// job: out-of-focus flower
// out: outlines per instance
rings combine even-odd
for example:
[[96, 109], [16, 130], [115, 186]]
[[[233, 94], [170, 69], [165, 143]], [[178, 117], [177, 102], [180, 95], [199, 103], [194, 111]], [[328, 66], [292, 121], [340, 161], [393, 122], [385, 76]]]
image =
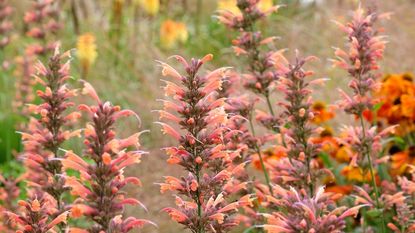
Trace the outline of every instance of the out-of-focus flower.
[[[71, 215], [74, 217], [85, 216], [94, 224], [90, 227], [89, 232], [116, 232], [125, 233], [137, 227], [141, 227], [146, 223], [154, 224], [147, 220], [130, 217], [123, 220], [124, 211], [125, 205], [137, 205], [144, 207], [139, 201], [134, 198], [128, 198], [122, 189], [128, 184], [141, 185], [140, 179], [133, 177], [124, 177], [124, 170], [128, 167], [140, 162], [141, 156], [145, 152], [138, 150], [127, 150], [131, 147], [138, 149], [140, 132], [124, 139], [117, 139], [114, 125], [120, 117], [131, 116], [138, 116], [130, 110], [121, 110], [119, 106], [114, 106], [107, 102], [101, 102], [97, 94], [91, 85], [85, 82], [82, 92], [90, 96], [96, 101], [96, 105], [79, 105], [80, 110], [87, 112], [90, 120], [83, 132], [85, 137], [84, 143], [86, 147], [85, 156], [80, 157], [71, 151], [67, 151], [62, 164], [64, 170], [73, 169], [80, 172], [80, 180], [72, 176], [66, 177], [65, 186], [71, 188], [71, 193], [79, 198], [77, 203], [73, 205]], [[91, 164], [85, 161], [83, 157], [90, 158]]]
[[[273, 160], [278, 160], [282, 158], [287, 156], [285, 147], [279, 146], [275, 146], [263, 151], [261, 153], [263, 157], [262, 157], [265, 164], [267, 164], [268, 161]], [[254, 168], [261, 171], [262, 169], [259, 158], [258, 154], [254, 154], [256, 155], [253, 155], [252, 162], [254, 166]]]
[[413, 146], [412, 146], [407, 149], [403, 151], [399, 152], [396, 153], [391, 156], [391, 174], [395, 176], [398, 175], [402, 175], [408, 172], [409, 172], [410, 165], [415, 165], [415, 147]]
[[370, 172], [366, 171], [359, 167], [355, 167], [348, 165], [349, 166], [345, 166], [342, 170], [341, 173], [346, 179], [350, 181], [361, 182], [370, 182], [372, 179]]
[[163, 22], [162, 23], [160, 29], [160, 42], [163, 47], [168, 49], [173, 47], [179, 43], [184, 43], [187, 41], [188, 37], [188, 33], [187, 28], [185, 24], [181, 22], [177, 22], [172, 20], [167, 20]]
[[383, 81], [380, 90], [376, 92], [376, 96], [382, 104], [380, 108], [377, 112], [377, 116], [382, 119], [386, 119], [387, 123], [394, 124], [408, 122], [412, 123], [415, 119], [415, 101], [413, 100], [415, 97], [415, 85], [413, 82], [413, 76], [410, 74], [392, 74], [386, 76]]
[[320, 124], [324, 123], [333, 118], [334, 118], [335, 114], [334, 112], [327, 108], [327, 107], [323, 102], [317, 101], [316, 102], [315, 101], [311, 107], [311, 108], [314, 114], [314, 116], [312, 120], [312, 122], [316, 124]]
[[[240, 9], [238, 8], [237, 4], [237, 0], [219, 0], [217, 4], [217, 9], [219, 10], [223, 10], [228, 11], [235, 15], [235, 16], [239, 16], [242, 14]], [[258, 3], [256, 3], [259, 10], [263, 12], [266, 12], [272, 9], [273, 5], [273, 1], [271, 0], [259, 0]]]
[[7, 46], [10, 42], [10, 33], [13, 28], [13, 23], [9, 19], [9, 18], [13, 12], [13, 8], [9, 5], [8, 0], [0, 0], [0, 50]]
[[137, 0], [139, 4], [145, 11], [145, 12], [151, 16], [155, 16], [159, 11], [160, 7], [160, 0]]
[[78, 37], [77, 48], [77, 54], [78, 58], [80, 61], [82, 70], [82, 74], [83, 78], [86, 78], [89, 72], [90, 68], [94, 63], [97, 57], [97, 51], [96, 40], [94, 35], [90, 33], [86, 33]]
[[33, 38], [37, 40], [35, 43], [28, 45], [26, 49], [26, 53], [30, 55], [46, 55], [48, 51], [53, 51], [56, 46], [55, 38], [53, 38], [58, 32], [62, 27], [61, 23], [57, 21], [59, 19], [59, 15], [57, 7], [55, 0], [45, 0], [43, 1], [37, 1], [33, 2], [32, 6], [26, 13], [25, 11], [24, 22], [28, 30], [27, 29], [26, 35]]
[[[33, 63], [33, 58], [27, 54], [25, 57], [19, 57], [15, 59], [16, 64], [17, 68], [14, 73], [14, 75], [16, 78], [15, 86], [16, 90], [15, 97], [13, 103], [13, 110], [21, 115], [25, 117], [30, 113], [25, 105], [34, 101], [35, 95], [33, 91], [34, 84], [36, 83], [32, 76], [34, 72]], [[19, 127], [21, 130], [24, 126], [20, 125]]]

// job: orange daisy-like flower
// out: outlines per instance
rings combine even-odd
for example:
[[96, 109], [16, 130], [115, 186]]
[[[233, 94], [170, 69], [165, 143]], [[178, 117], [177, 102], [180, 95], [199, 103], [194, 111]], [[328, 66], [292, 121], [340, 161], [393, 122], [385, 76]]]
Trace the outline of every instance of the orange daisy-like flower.
[[[284, 157], [286, 157], [286, 150], [284, 147], [280, 146], [274, 146], [276, 147], [272, 147], [261, 152], [261, 154], [263, 158], [265, 164], [269, 161], [274, 160], [278, 160]], [[255, 154], [252, 161], [254, 168], [258, 170], [262, 170], [261, 165], [261, 163], [258, 154]]]
[[409, 149], [394, 154], [391, 158], [391, 174], [395, 176], [401, 175], [407, 172], [409, 167], [409, 165], [415, 165], [415, 146], [411, 146]]
[[335, 114], [334, 112], [327, 108], [327, 107], [323, 102], [317, 101], [315, 101], [311, 108], [315, 115], [313, 119], [312, 120], [313, 123], [317, 124], [321, 124], [333, 118], [334, 118]]
[[[358, 167], [354, 167], [354, 166], [349, 165], [347, 166], [346, 166], [342, 169], [341, 174], [345, 176], [346, 179], [350, 181], [361, 182], [368, 182], [372, 180], [372, 176], [371, 176], [370, 172], [365, 172], [362, 168]], [[376, 178], [376, 173], [375, 176]]]
[[401, 121], [406, 120], [415, 120], [415, 86], [413, 82], [413, 76], [410, 74], [394, 74], [386, 76], [383, 82], [380, 90], [377, 94], [383, 104], [377, 113], [378, 116], [387, 120], [391, 124], [395, 124]]

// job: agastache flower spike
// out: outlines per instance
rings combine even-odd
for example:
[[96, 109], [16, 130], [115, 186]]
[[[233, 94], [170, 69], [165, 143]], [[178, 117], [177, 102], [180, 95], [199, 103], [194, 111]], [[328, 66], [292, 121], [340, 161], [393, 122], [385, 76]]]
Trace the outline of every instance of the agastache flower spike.
[[[351, 22], [346, 25], [336, 22], [343, 31], [347, 33], [348, 46], [347, 51], [337, 48], [335, 54], [337, 58], [334, 62], [334, 65], [344, 69], [348, 72], [351, 79], [348, 86], [352, 91], [352, 97], [342, 91], [343, 99], [338, 105], [347, 113], [357, 116], [360, 122], [360, 126], [355, 128], [349, 128], [345, 132], [346, 140], [352, 139], [353, 143], [348, 145], [352, 146], [356, 154], [352, 160], [355, 166], [357, 164], [364, 168], [365, 172], [369, 170], [376, 200], [376, 208], [381, 208], [380, 198], [380, 194], [376, 183], [374, 161], [378, 160], [378, 156], [381, 149], [379, 141], [386, 133], [382, 132], [377, 134], [375, 128], [371, 128], [365, 124], [364, 115], [365, 110], [371, 112], [374, 104], [373, 99], [370, 94], [378, 89], [379, 85], [377, 80], [377, 76], [374, 72], [379, 69], [378, 61], [383, 57], [384, 49], [386, 43], [383, 36], [378, 35], [378, 31], [374, 26], [375, 22], [383, 16], [370, 11], [366, 14], [364, 10], [359, 7], [354, 14]], [[382, 216], [382, 232], [385, 232], [385, 220]]]
[[45, 56], [48, 51], [52, 51], [56, 45], [54, 40], [49, 44], [49, 38], [57, 34], [62, 26], [62, 24], [58, 22], [59, 16], [57, 5], [55, 0], [36, 0], [32, 5], [32, 7], [25, 13], [24, 18], [24, 23], [26, 24], [27, 30], [26, 35], [37, 40], [34, 44], [29, 45], [26, 49], [26, 53], [29, 55], [40, 55]]
[[285, 189], [277, 185], [274, 188], [275, 197], [268, 197], [268, 201], [272, 204], [277, 206], [284, 211], [277, 212], [270, 214], [263, 214], [267, 220], [267, 224], [261, 226], [269, 233], [280, 233], [311, 232], [315, 233], [322, 232], [339, 233], [344, 232], [347, 217], [355, 217], [359, 211], [360, 208], [367, 206], [366, 204], [356, 206], [348, 209], [344, 206], [335, 208], [332, 207], [336, 205], [333, 199], [333, 194], [324, 192], [324, 187], [319, 187], [313, 197], [303, 190], [297, 191], [295, 188]]
[[69, 58], [69, 52], [61, 54], [57, 46], [54, 54], [49, 60], [47, 67], [39, 62], [36, 67], [37, 71], [35, 78], [39, 84], [43, 86], [45, 90], [38, 90], [37, 94], [41, 101], [39, 105], [32, 105], [27, 109], [33, 112], [38, 118], [31, 118], [27, 132], [21, 132], [24, 148], [22, 155], [24, 163], [27, 167], [28, 173], [27, 177], [31, 185], [38, 187], [52, 196], [56, 200], [60, 213], [64, 210], [65, 204], [62, 198], [63, 193], [68, 189], [64, 187], [64, 179], [61, 162], [58, 160], [61, 156], [59, 149], [64, 142], [74, 136], [79, 136], [80, 130], [73, 131], [65, 129], [73, 124], [80, 115], [76, 112], [68, 112], [74, 104], [70, 99], [76, 95], [76, 90], [69, 89], [66, 82], [69, 77], [69, 60], [64, 63], [64, 60]]
[[[286, 120], [286, 122], [289, 126], [284, 135], [288, 139], [286, 144], [288, 158], [284, 158], [278, 161], [273, 161], [270, 163], [273, 179], [277, 183], [292, 186], [301, 189], [308, 187], [308, 194], [314, 194], [314, 186], [318, 180], [318, 173], [322, 173], [322, 170], [318, 171], [315, 159], [318, 153], [318, 149], [319, 145], [314, 144], [311, 140], [311, 136], [316, 133], [316, 129], [311, 125], [311, 120], [314, 116], [311, 107], [311, 93], [310, 84], [312, 81], [307, 81], [313, 72], [304, 70], [304, 65], [309, 61], [314, 59], [314, 57], [301, 58], [297, 56], [294, 63], [288, 63], [285, 58], [280, 60], [281, 62], [274, 64], [282, 75], [278, 81], [278, 85], [285, 95], [285, 100], [279, 104], [284, 108], [281, 118]], [[327, 169], [326, 173], [330, 173]]]
[[[183, 64], [185, 71], [185, 76], [181, 74], [168, 64], [159, 62], [163, 69], [162, 74], [174, 79], [178, 84], [166, 81], [167, 86], [164, 88], [167, 96], [171, 96], [174, 100], [164, 100], [164, 110], [159, 111], [161, 120], [167, 120], [169, 123], [158, 123], [163, 127], [162, 131], [171, 136], [178, 142], [177, 146], [168, 147], [164, 149], [169, 156], [168, 163], [179, 165], [188, 172], [187, 176], [177, 178], [169, 176], [165, 177], [165, 182], [160, 184], [162, 193], [168, 191], [174, 191], [181, 196], [176, 197], [177, 208], [168, 207], [164, 209], [175, 221], [185, 226], [194, 233], [211, 232], [227, 232], [238, 223], [233, 217], [238, 207], [246, 205], [247, 201], [243, 202], [227, 202], [226, 198], [231, 192], [229, 188], [225, 190], [232, 178], [234, 173], [241, 169], [232, 165], [232, 160], [237, 156], [237, 152], [226, 150], [225, 141], [226, 134], [231, 133], [226, 126], [228, 117], [224, 107], [225, 103], [223, 98], [218, 99], [218, 92], [221, 88], [223, 78], [227, 75], [227, 68], [221, 68], [204, 75], [199, 75], [199, 70], [203, 64], [212, 59], [212, 55], [208, 55], [201, 59], [193, 59], [189, 62], [179, 56], [174, 56], [176, 60]], [[183, 129], [179, 130], [168, 124], [171, 122]]]
[[20, 214], [16, 214], [11, 212], [5, 212], [11, 222], [16, 224], [18, 227], [17, 233], [39, 233], [54, 232], [59, 224], [66, 224], [68, 215], [68, 211], [63, 212], [58, 214], [55, 218], [50, 219], [50, 216], [56, 215], [58, 212], [55, 205], [55, 200], [48, 195], [40, 193], [31, 194], [32, 197], [27, 201], [19, 200], [18, 205], [22, 208], [22, 212]]
[[[78, 217], [83, 215], [94, 224], [86, 231], [78, 229], [72, 229], [71, 232], [88, 232], [92, 233], [109, 232], [126, 233], [134, 228], [141, 227], [145, 224], [155, 224], [147, 220], [130, 217], [123, 220], [124, 210], [126, 205], [139, 205], [145, 209], [144, 204], [133, 198], [127, 198], [122, 190], [127, 184], [141, 185], [140, 179], [133, 177], [124, 177], [124, 170], [128, 167], [140, 163], [141, 155], [146, 152], [138, 150], [140, 132], [124, 139], [116, 139], [115, 124], [120, 117], [129, 116], [133, 115], [138, 116], [130, 110], [121, 110], [119, 106], [114, 106], [108, 102], [102, 102], [90, 83], [84, 82], [84, 87], [82, 93], [89, 95], [96, 101], [96, 105], [80, 105], [79, 108], [87, 113], [90, 119], [84, 131], [85, 140], [84, 141], [85, 147], [84, 156], [79, 156], [70, 151], [66, 151], [66, 157], [62, 162], [63, 168], [66, 170], [72, 169], [80, 172], [80, 180], [75, 177], [67, 177], [65, 186], [71, 188], [71, 193], [80, 198], [76, 204], [72, 205], [72, 217]], [[84, 158], [89, 158], [93, 163], [88, 163]], [[127, 148], [135, 148], [135, 150], [130, 150]]]
[[[13, 24], [9, 19], [13, 12], [13, 8], [9, 5], [8, 0], [0, 0], [0, 46], [0, 50], [4, 49], [10, 42], [10, 32], [13, 28]], [[3, 61], [0, 61], [0, 66], [3, 65]]]
[[[256, 118], [263, 126], [275, 132], [279, 133], [280, 119], [275, 115], [270, 98], [272, 90], [279, 75], [274, 68], [275, 58], [277, 52], [265, 51], [260, 47], [273, 43], [276, 37], [263, 38], [261, 32], [254, 29], [256, 22], [264, 18], [269, 14], [277, 10], [280, 6], [274, 6], [266, 9], [260, 8], [260, 0], [237, 0], [236, 4], [242, 14], [233, 14], [232, 12], [224, 10], [219, 12], [218, 20], [230, 28], [236, 30], [240, 33], [237, 39], [233, 40], [234, 50], [237, 56], [242, 55], [247, 57], [247, 73], [243, 75], [244, 84], [245, 88], [252, 91], [266, 100], [268, 112], [264, 112]], [[258, 141], [253, 144], [254, 152], [258, 155], [260, 163], [269, 191], [272, 192], [269, 175], [265, 165], [263, 156], [261, 150], [261, 146], [267, 137], [260, 138], [256, 135], [253, 121], [254, 119], [252, 111], [246, 116], [252, 136]]]

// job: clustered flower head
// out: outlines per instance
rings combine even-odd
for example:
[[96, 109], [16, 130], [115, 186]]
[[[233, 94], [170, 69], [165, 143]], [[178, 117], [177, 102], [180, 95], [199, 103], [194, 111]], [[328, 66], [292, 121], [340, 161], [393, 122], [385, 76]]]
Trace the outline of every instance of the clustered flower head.
[[60, 209], [64, 207], [61, 197], [66, 189], [64, 186], [65, 179], [62, 175], [62, 169], [61, 162], [58, 160], [61, 156], [59, 150], [62, 144], [69, 139], [80, 134], [79, 130], [72, 131], [68, 129], [80, 116], [80, 113], [75, 111], [69, 111], [74, 104], [70, 99], [76, 95], [76, 91], [69, 88], [66, 81], [70, 78], [69, 70], [70, 66], [68, 58], [70, 55], [69, 51], [65, 53], [61, 54], [57, 46], [54, 54], [50, 59], [46, 67], [40, 61], [36, 66], [37, 74], [33, 77], [39, 85], [43, 87], [43, 90], [37, 90], [37, 95], [41, 101], [40, 104], [28, 104], [28, 111], [34, 113], [36, 117], [31, 118], [26, 132], [21, 132], [24, 149], [22, 155], [28, 174], [27, 176], [31, 186], [37, 189], [41, 189], [54, 197]]
[[[125, 205], [139, 205], [145, 208], [139, 201], [134, 198], [128, 198], [122, 189], [128, 184], [132, 184], [138, 186], [142, 184], [137, 177], [124, 177], [124, 170], [128, 167], [140, 162], [141, 156], [144, 152], [138, 149], [139, 145], [139, 133], [134, 134], [124, 139], [118, 139], [115, 130], [115, 124], [120, 117], [133, 116], [137, 115], [130, 110], [121, 110], [119, 106], [114, 106], [108, 102], [102, 102], [93, 88], [90, 84], [85, 82], [84, 84], [83, 93], [89, 95], [96, 101], [96, 105], [80, 105], [79, 109], [86, 112], [89, 116], [90, 121], [84, 130], [85, 141], [84, 139], [85, 148], [84, 155], [81, 157], [71, 151], [67, 151], [65, 157], [62, 161], [62, 165], [65, 171], [72, 169], [80, 172], [80, 178], [72, 176], [67, 176], [65, 180], [65, 186], [71, 189], [71, 194], [79, 198], [71, 205], [71, 217], [75, 218], [85, 216], [94, 224], [90, 227], [88, 231], [75, 228], [71, 232], [88, 232], [95, 233], [104, 232], [125, 233], [136, 227], [141, 227], [145, 224], [149, 223], [154, 224], [147, 220], [130, 217], [123, 219]], [[131, 150], [128, 148], [135, 148]]]
[[86, 78], [92, 65], [93, 65], [97, 57], [97, 52], [96, 39], [94, 35], [90, 33], [86, 33], [86, 34], [81, 35], [78, 37], [77, 48], [77, 55], [81, 65], [82, 75], [83, 78]]
[[324, 193], [324, 187], [317, 188], [316, 194], [312, 196], [303, 189], [299, 190], [299, 191], [291, 187], [290, 189], [285, 189], [277, 185], [273, 187], [275, 196], [268, 196], [269, 201], [272, 205], [276, 205], [281, 211], [270, 214], [264, 214], [268, 224], [263, 225], [264, 229], [269, 233], [292, 233], [299, 232], [318, 233], [323, 232], [338, 233], [345, 232], [346, 222], [346, 218], [350, 216], [356, 216], [358, 213], [360, 208], [367, 206], [365, 204], [357, 205], [351, 208], [348, 208], [344, 206], [338, 207], [333, 199], [333, 193]]
[[13, 12], [13, 8], [9, 5], [8, 0], [0, 0], [0, 49], [2, 49], [6, 47], [10, 42], [10, 33], [13, 28], [13, 24], [9, 19], [11, 15]]
[[32, 5], [31, 9], [25, 13], [24, 21], [28, 29], [26, 33], [27, 36], [36, 40], [37, 41], [27, 47], [26, 52], [29, 55], [45, 55], [49, 51], [53, 51], [56, 45], [55, 41], [50, 42], [50, 37], [58, 33], [62, 26], [58, 21], [59, 13], [55, 5], [56, 1], [54, 0], [36, 0]]
[[[5, 212], [8, 216], [10, 221], [18, 226], [16, 233], [33, 233], [54, 232], [59, 224], [66, 224], [67, 220], [68, 212], [66, 211], [60, 214], [56, 207], [56, 203], [54, 199], [50, 196], [46, 194], [42, 193], [32, 193], [30, 198], [26, 201], [20, 200], [18, 203], [22, 210], [20, 214], [16, 214], [11, 212]], [[57, 213], [59, 213], [56, 218], [50, 218]]]
[[180, 178], [169, 176], [165, 177], [165, 182], [160, 184], [161, 192], [174, 191], [181, 196], [176, 197], [177, 208], [168, 207], [164, 209], [173, 219], [196, 233], [207, 232], [227, 232], [239, 223], [232, 216], [240, 206], [250, 205], [252, 197], [248, 195], [234, 202], [227, 202], [226, 198], [230, 194], [238, 191], [244, 187], [243, 185], [237, 186], [232, 185], [233, 174], [237, 173], [244, 167], [243, 163], [237, 166], [232, 166], [232, 161], [239, 155], [238, 151], [227, 150], [225, 144], [228, 137], [235, 134], [227, 129], [226, 124], [228, 116], [225, 110], [225, 98], [217, 98], [217, 92], [221, 87], [223, 77], [227, 74], [227, 68], [220, 68], [201, 76], [199, 72], [201, 65], [212, 59], [212, 55], [207, 55], [201, 59], [193, 59], [189, 62], [179, 56], [174, 56], [184, 67], [185, 75], [182, 75], [168, 64], [160, 62], [163, 68], [162, 75], [172, 77], [180, 85], [170, 81], [163, 81], [167, 84], [164, 88], [166, 96], [172, 97], [174, 100], [163, 100], [164, 109], [159, 111], [160, 118], [172, 122], [183, 130], [182, 134], [169, 124], [159, 121], [163, 132], [171, 136], [178, 142], [177, 146], [168, 147], [164, 149], [169, 156], [168, 163], [180, 165], [189, 174]]

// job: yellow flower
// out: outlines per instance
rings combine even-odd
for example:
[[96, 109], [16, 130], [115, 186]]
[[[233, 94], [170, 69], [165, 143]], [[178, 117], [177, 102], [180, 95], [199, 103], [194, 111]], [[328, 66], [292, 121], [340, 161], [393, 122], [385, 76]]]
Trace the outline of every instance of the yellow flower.
[[175, 46], [178, 42], [183, 43], [187, 41], [188, 37], [188, 33], [187, 28], [185, 24], [180, 22], [176, 22], [172, 20], [167, 20], [162, 23], [160, 30], [160, 39], [161, 45], [165, 48], [171, 48]]
[[87, 33], [80, 36], [79, 36], [77, 44], [77, 55], [80, 61], [82, 68], [83, 75], [85, 75], [85, 77], [89, 70], [89, 69], [95, 61], [97, 56], [96, 45], [95, 40], [96, 42], [96, 40], [93, 34]]
[[160, 0], [138, 0], [138, 2], [143, 9], [144, 9], [146, 13], [152, 16], [156, 15], [159, 11], [160, 7]]
[[395, 176], [404, 174], [408, 171], [409, 165], [415, 165], [415, 147], [410, 147], [409, 149], [396, 153], [391, 156], [391, 174]]
[[[355, 166], [347, 165], [349, 166], [345, 166], [342, 170], [341, 173], [346, 179], [350, 181], [363, 182], [368, 182], [372, 180], [372, 177], [369, 171], [364, 172], [362, 168], [358, 167], [353, 167]], [[376, 178], [376, 174], [375, 172], [375, 176]]]
[[238, 2], [235, 0], [219, 0], [218, 2], [217, 9], [220, 10], [226, 10], [231, 12], [235, 15], [240, 15], [241, 13], [239, 9], [236, 4]]
[[[237, 0], [219, 0], [217, 5], [217, 9], [220, 10], [226, 10], [231, 12], [235, 15], [241, 15], [241, 12], [237, 6]], [[269, 10], [269, 9], [273, 7], [273, 1], [271, 0], [260, 0], [257, 5], [257, 6], [260, 11], [265, 12]]]

